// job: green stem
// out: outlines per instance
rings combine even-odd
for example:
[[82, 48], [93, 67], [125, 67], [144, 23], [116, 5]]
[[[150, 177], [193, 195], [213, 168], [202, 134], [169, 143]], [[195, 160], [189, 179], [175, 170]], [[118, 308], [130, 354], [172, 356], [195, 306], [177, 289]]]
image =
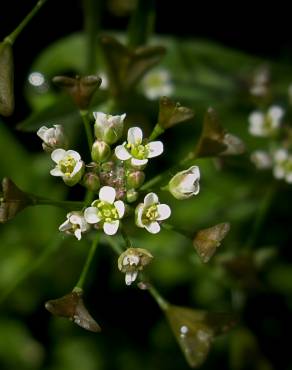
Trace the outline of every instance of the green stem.
[[149, 138], [149, 141], [153, 141], [154, 140], [163, 133], [164, 133], [165, 129], [162, 128], [159, 124], [158, 122], [153, 129], [153, 130]]
[[91, 153], [93, 142], [93, 137], [90, 122], [88, 115], [88, 111], [86, 110], [82, 110], [84, 111], [80, 111], [80, 115], [81, 115], [85, 130], [87, 138], [89, 150], [90, 154]]
[[22, 21], [13, 32], [8, 35], [4, 40], [4, 41], [9, 42], [12, 46], [18, 36], [22, 31], [25, 27], [40, 9], [45, 3], [48, 0], [39, 0], [33, 8]]
[[75, 289], [77, 288], [82, 290], [89, 270], [90, 265], [92, 261], [98, 244], [99, 238], [99, 234], [97, 234], [95, 239], [93, 241], [86, 260], [84, 265], [80, 276], [79, 279], [74, 288]]
[[244, 249], [247, 251], [252, 249], [252, 247], [256, 244], [259, 234], [269, 210], [272, 204], [277, 188], [277, 183], [273, 182], [267, 189], [263, 197], [257, 210], [257, 214], [256, 214], [252, 229]]
[[74, 201], [64, 201], [54, 200], [43, 198], [36, 198], [34, 201], [34, 205], [47, 205], [56, 206], [62, 208], [83, 208], [84, 206], [84, 202]]
[[166, 311], [168, 309], [169, 305], [169, 304], [161, 295], [157, 290], [152, 284], [149, 284], [148, 289], [149, 292], [155, 300], [161, 309], [162, 311]]
[[161, 225], [164, 229], [175, 232], [176, 233], [183, 236], [188, 239], [192, 240], [193, 238], [193, 234], [192, 234], [188, 231], [181, 229], [171, 224], [163, 222]]
[[86, 74], [95, 74], [97, 71], [96, 59], [97, 51], [97, 34], [100, 27], [100, 1], [96, 0], [83, 0], [84, 25], [85, 34], [86, 40]]
[[121, 227], [121, 234], [125, 242], [126, 246], [126, 248], [131, 248], [132, 246], [132, 244], [128, 236], [123, 227]]
[[47, 260], [57, 249], [63, 241], [63, 235], [57, 234], [49, 244], [46, 248], [42, 249], [42, 254], [32, 260], [27, 268], [22, 270], [13, 281], [10, 282], [1, 293], [0, 300], [0, 304], [14, 291], [16, 287], [26, 279], [34, 272], [40, 268]]

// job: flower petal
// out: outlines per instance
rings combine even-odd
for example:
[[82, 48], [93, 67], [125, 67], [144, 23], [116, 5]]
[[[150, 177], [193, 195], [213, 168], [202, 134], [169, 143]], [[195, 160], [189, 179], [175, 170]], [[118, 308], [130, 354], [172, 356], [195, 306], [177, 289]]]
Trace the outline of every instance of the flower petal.
[[134, 271], [132, 272], [127, 272], [125, 276], [125, 282], [127, 286], [128, 284], [128, 286], [132, 284], [136, 279], [138, 274], [138, 271]]
[[117, 158], [123, 161], [127, 160], [131, 158], [131, 154], [128, 152], [124, 146], [125, 145], [118, 145], [115, 149], [115, 154]]
[[66, 155], [66, 151], [64, 149], [58, 148], [60, 149], [55, 149], [51, 154], [51, 158], [55, 163], [59, 163], [65, 156]]
[[159, 216], [158, 215], [157, 220], [164, 220], [170, 217], [171, 213], [171, 210], [169, 206], [165, 204], [159, 204], [157, 207], [158, 212]]
[[79, 153], [73, 150], [69, 150], [66, 152], [66, 156], [67, 155], [71, 157], [76, 161], [80, 161], [81, 159], [81, 157]]
[[99, 199], [102, 201], [109, 202], [107, 203], [113, 204], [116, 196], [116, 192], [114, 188], [109, 186], [104, 186], [100, 189], [99, 194]]
[[146, 224], [145, 227], [147, 231], [153, 234], [155, 234], [159, 233], [160, 229], [160, 227], [159, 223], [154, 221], [154, 222], [149, 223], [151, 224]]
[[115, 208], [116, 208], [120, 219], [124, 216], [125, 208], [124, 202], [120, 200], [116, 201], [114, 203]]
[[144, 209], [144, 205], [145, 204], [141, 203], [136, 207], [135, 213], [135, 217], [136, 225], [139, 227], [143, 228], [144, 226], [144, 224], [142, 222], [142, 216]]
[[74, 233], [75, 237], [79, 240], [81, 240], [81, 229], [79, 228], [75, 230]]
[[42, 126], [37, 132], [37, 136], [39, 136], [44, 142], [45, 140], [45, 136], [48, 129], [46, 126]]
[[149, 193], [145, 196], [144, 201], [144, 206], [147, 207], [152, 206], [150, 205], [157, 204], [159, 201], [158, 197], [155, 193], [151, 192], [153, 193]]
[[66, 220], [64, 223], [59, 226], [59, 231], [65, 231], [70, 230], [72, 226], [69, 220]]
[[150, 142], [147, 146], [149, 150], [148, 158], [152, 158], [158, 156], [163, 153], [163, 148], [164, 150], [163, 143], [160, 141], [152, 141], [154, 142]]
[[112, 235], [116, 234], [117, 231], [119, 227], [119, 220], [115, 220], [117, 221], [110, 222], [106, 222], [104, 223], [103, 228], [104, 232], [108, 235]]
[[142, 159], [142, 160], [134, 158], [131, 158], [131, 165], [134, 166], [139, 167], [144, 165], [147, 164], [148, 160], [149, 159]]
[[71, 174], [70, 173], [70, 177], [74, 177], [81, 169], [82, 171], [82, 169], [84, 165], [83, 161], [79, 160], [76, 164]]
[[98, 211], [96, 207], [89, 207], [85, 209], [84, 213], [84, 217], [87, 223], [93, 224], [97, 223], [101, 220], [99, 216], [98, 215]]
[[127, 139], [128, 143], [132, 144], [137, 145], [141, 144], [143, 138], [143, 134], [142, 130], [138, 127], [133, 127], [128, 130], [128, 132]]
[[56, 167], [50, 171], [50, 174], [53, 176], [64, 176], [64, 173], [57, 167]]

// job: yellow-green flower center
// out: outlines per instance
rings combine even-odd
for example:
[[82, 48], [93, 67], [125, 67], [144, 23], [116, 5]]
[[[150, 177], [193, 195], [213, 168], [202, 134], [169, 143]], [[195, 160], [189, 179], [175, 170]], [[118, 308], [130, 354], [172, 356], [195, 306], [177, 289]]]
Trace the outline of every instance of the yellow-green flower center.
[[148, 157], [149, 152], [148, 145], [144, 145], [140, 144], [137, 145], [128, 143], [127, 146], [132, 156], [133, 157], [137, 159], [147, 159]]
[[61, 170], [64, 174], [66, 176], [70, 176], [74, 169], [76, 165], [76, 160], [71, 156], [69, 155], [59, 162], [60, 171]]
[[158, 209], [156, 204], [154, 204], [147, 208], [144, 213], [143, 221], [150, 222], [154, 221], [158, 218], [159, 214], [158, 213]]
[[93, 205], [96, 206], [98, 210], [98, 217], [99, 217], [105, 222], [111, 222], [119, 219], [118, 211], [117, 210], [114, 205], [104, 201], [97, 201], [97, 203]]

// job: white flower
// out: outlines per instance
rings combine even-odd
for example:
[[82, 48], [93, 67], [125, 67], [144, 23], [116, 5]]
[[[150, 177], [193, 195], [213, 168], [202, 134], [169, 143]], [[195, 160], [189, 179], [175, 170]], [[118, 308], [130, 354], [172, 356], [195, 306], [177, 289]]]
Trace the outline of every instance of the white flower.
[[160, 231], [160, 222], [170, 217], [171, 213], [171, 210], [169, 206], [165, 204], [160, 204], [158, 197], [155, 193], [148, 193], [144, 199], [144, 203], [140, 203], [136, 208], [136, 225], [139, 227], [144, 228], [151, 233], [155, 234]]
[[267, 169], [272, 167], [272, 159], [269, 153], [266, 152], [261, 150], [257, 150], [253, 152], [250, 157], [251, 161], [253, 162], [257, 169]]
[[43, 140], [42, 146], [44, 150], [50, 152], [54, 150], [55, 149], [64, 147], [66, 143], [64, 142], [66, 141], [64, 136], [63, 129], [61, 125], [54, 125], [53, 127], [49, 128], [45, 126], [43, 126], [37, 131], [37, 135]]
[[85, 220], [90, 224], [100, 224], [103, 228], [104, 232], [108, 235], [115, 235], [119, 227], [120, 219], [124, 216], [125, 208], [123, 201], [119, 200], [115, 202], [116, 194], [116, 190], [112, 187], [107, 186], [103, 186], [99, 192], [99, 199], [94, 201], [92, 204], [92, 206], [85, 209], [84, 214]]
[[284, 110], [280, 107], [275, 105], [270, 107], [266, 114], [260, 111], [255, 111], [250, 114], [249, 119], [249, 131], [251, 135], [262, 137], [267, 137], [273, 135], [277, 130], [280, 126], [282, 118], [284, 114]]
[[114, 143], [119, 140], [123, 133], [124, 124], [124, 120], [127, 114], [118, 115], [114, 115], [116, 116], [106, 114], [101, 112], [93, 112], [94, 117], [96, 121], [95, 120], [94, 129], [96, 138], [105, 142], [110, 145]]
[[276, 179], [285, 179], [286, 182], [291, 183], [292, 183], [292, 155], [288, 153], [289, 152], [285, 149], [278, 149], [274, 154], [274, 164], [273, 173]]
[[154, 100], [160, 97], [165, 96], [169, 97], [173, 94], [174, 88], [170, 75], [168, 71], [164, 69], [158, 69], [148, 73], [141, 82], [143, 90], [147, 98]]
[[97, 73], [98, 75], [101, 79], [102, 80], [101, 84], [99, 88], [101, 90], [107, 90], [109, 86], [109, 83], [108, 78], [105, 72], [101, 71]]
[[199, 183], [200, 177], [200, 172], [198, 166], [193, 166], [188, 169], [178, 173], [170, 180], [169, 185], [169, 191], [175, 198], [180, 200], [189, 198], [199, 193], [200, 187]]
[[78, 183], [83, 175], [84, 169], [84, 163], [81, 158], [78, 152], [71, 150], [66, 151], [63, 149], [57, 149], [52, 152], [51, 156], [52, 160], [56, 163], [56, 167], [49, 172], [53, 176], [60, 176], [67, 185], [72, 186]]
[[148, 158], [152, 158], [160, 155], [163, 151], [163, 143], [160, 141], [156, 141], [150, 142], [144, 145], [143, 142], [143, 135], [142, 130], [138, 127], [133, 127], [128, 130], [127, 141], [120, 145], [115, 148], [115, 154], [117, 158], [123, 161], [131, 159], [131, 166], [142, 166], [147, 164]]
[[64, 223], [60, 225], [59, 230], [70, 234], [74, 234], [77, 239], [80, 240], [81, 238], [81, 234], [89, 230], [90, 226], [86, 221], [82, 213], [83, 212], [71, 212], [67, 214], [67, 219]]

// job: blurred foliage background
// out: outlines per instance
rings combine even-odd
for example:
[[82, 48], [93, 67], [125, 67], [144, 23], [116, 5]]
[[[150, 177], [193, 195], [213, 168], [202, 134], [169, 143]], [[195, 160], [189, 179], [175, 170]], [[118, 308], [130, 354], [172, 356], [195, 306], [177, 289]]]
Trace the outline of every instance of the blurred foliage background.
[[[182, 236], [166, 230], [155, 236], [129, 228], [135, 246], [149, 249], [156, 257], [148, 271], [152, 279], [169, 301], [175, 304], [214, 311], [234, 311], [240, 314], [240, 321], [232, 331], [216, 340], [202, 369], [263, 370], [292, 368], [290, 349], [292, 294], [291, 239], [291, 185], [279, 182], [252, 249], [246, 248], [257, 216], [264, 205], [266, 195], [275, 181], [270, 172], [258, 172], [249, 161], [249, 153], [264, 142], [248, 135], [246, 119], [255, 106], [246, 88], [255, 70], [264, 65], [270, 69], [274, 102], [284, 107], [291, 125], [291, 107], [288, 102], [288, 86], [292, 82], [291, 55], [287, 25], [284, 20], [277, 30], [269, 28], [270, 21], [279, 17], [279, 11], [273, 9], [259, 17], [260, 11], [242, 10], [246, 20], [240, 24], [235, 16], [226, 24], [228, 16], [200, 9], [193, 16], [186, 1], [179, 7], [157, 1], [156, 34], [151, 39], [151, 44], [165, 46], [167, 52], [160, 65], [169, 71], [175, 87], [173, 98], [196, 111], [195, 119], [170, 129], [164, 136], [165, 155], [150, 168], [154, 174], [183, 158], [198, 138], [204, 114], [209, 105], [216, 108], [223, 126], [245, 140], [247, 153], [239, 157], [198, 160], [202, 177], [200, 194], [188, 201], [178, 202], [162, 191], [161, 198], [173, 208], [172, 223], [193, 232], [220, 222], [231, 222], [231, 230], [212, 260], [206, 265], [200, 261], [190, 241]], [[159, 308], [147, 293], [135, 288], [125, 288], [123, 275], [117, 269], [116, 257], [106, 244], [99, 246], [91, 269], [85, 296], [86, 304], [103, 329], [100, 335], [84, 331], [66, 320], [53, 317], [44, 309], [44, 301], [69, 293], [80, 272], [89, 247], [85, 237], [80, 243], [71, 237], [63, 237], [59, 246], [54, 242], [58, 236], [58, 227], [63, 221], [67, 211], [48, 206], [27, 208], [8, 224], [0, 225], [0, 368], [4, 370], [29, 370], [188, 369], [187, 365]], [[0, 175], [10, 177], [23, 190], [56, 199], [79, 199], [84, 193], [80, 188], [69, 190], [49, 175], [50, 157], [41, 151], [41, 145], [34, 132], [43, 124], [64, 124], [73, 145], [81, 150], [84, 146], [78, 116], [73, 105], [65, 99], [50, 82], [53, 75], [84, 72], [85, 39], [82, 33], [82, 2], [76, 1], [62, 4], [50, 0], [24, 31], [15, 45], [15, 72], [16, 110], [14, 116], [0, 120]], [[123, 39], [133, 1], [111, 0], [102, 2], [100, 16], [103, 33], [113, 33]], [[148, 100], [140, 94], [123, 108], [149, 133], [156, 122], [159, 102]], [[36, 2], [11, 2], [1, 12], [1, 38], [7, 35], [21, 20]], [[47, 87], [43, 92], [29, 84], [28, 77], [35, 70], [45, 75]], [[96, 95], [93, 108], [100, 107], [106, 97], [101, 90]], [[97, 48], [98, 73], [104, 70], [104, 60]], [[46, 259], [39, 257], [47, 249]]]

